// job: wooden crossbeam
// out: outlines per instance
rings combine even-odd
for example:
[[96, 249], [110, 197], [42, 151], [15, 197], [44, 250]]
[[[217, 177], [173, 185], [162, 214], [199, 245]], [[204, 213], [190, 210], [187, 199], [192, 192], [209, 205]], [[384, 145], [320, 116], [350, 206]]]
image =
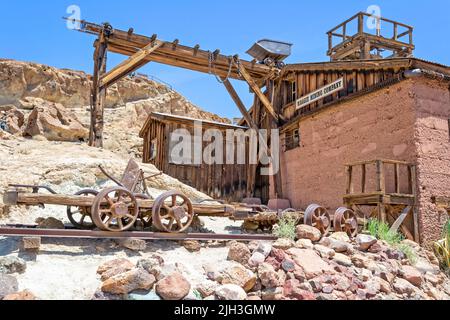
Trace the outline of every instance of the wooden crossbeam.
[[252, 90], [258, 97], [268, 112], [272, 117], [272, 118], [278, 122], [279, 121], [279, 117], [276, 113], [273, 107], [271, 102], [269, 100], [264, 94], [253, 78], [251, 76], [243, 65], [238, 58], [235, 57], [234, 60], [236, 65], [240, 72], [242, 76], [246, 81], [249, 85]]
[[224, 85], [233, 100], [237, 106], [250, 127], [255, 130], [258, 130], [258, 127], [249, 113], [246, 108], [244, 104], [235, 90], [231, 83], [227, 78], [224, 82]]
[[100, 87], [107, 87], [111, 85], [117, 81], [124, 76], [132, 72], [148, 62], [144, 60], [151, 54], [163, 45], [163, 42], [159, 41], [154, 41], [149, 44], [112, 69], [112, 70], [105, 74], [100, 80]]

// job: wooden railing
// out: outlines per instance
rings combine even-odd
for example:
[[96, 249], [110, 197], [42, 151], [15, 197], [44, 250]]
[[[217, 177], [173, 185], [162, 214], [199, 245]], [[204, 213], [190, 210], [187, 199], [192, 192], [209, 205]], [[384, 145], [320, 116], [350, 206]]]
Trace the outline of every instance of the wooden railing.
[[[364, 27], [365, 24], [369, 18], [376, 19], [377, 26], [375, 35], [381, 37], [405, 44], [413, 47], [413, 27], [402, 23], [381, 17], [374, 16], [364, 12], [361, 12], [340, 24], [328, 32], [327, 32], [329, 40], [329, 51], [330, 53], [335, 46], [333, 44], [333, 37], [341, 38], [343, 43], [352, 38], [358, 35], [369, 34]], [[386, 29], [381, 27], [381, 22], [386, 22], [392, 29], [392, 37], [384, 37], [381, 31]], [[354, 35], [348, 33], [350, 23], [354, 22], [357, 19], [357, 31]], [[403, 41], [401, 40], [408, 35], [408, 40]], [[400, 32], [399, 28], [405, 28], [404, 32]]]
[[[386, 172], [387, 166], [393, 166], [394, 178], [394, 193], [391, 194], [414, 196], [416, 192], [416, 166], [407, 162], [391, 160], [374, 160], [372, 161], [365, 161], [346, 165], [347, 177], [347, 186], [346, 193], [347, 195], [373, 193], [388, 194], [386, 186]], [[368, 166], [375, 165], [376, 169], [375, 178], [376, 190], [372, 191], [367, 189], [368, 175]], [[401, 167], [406, 167], [408, 177], [407, 178], [407, 188], [408, 192], [406, 194], [401, 192]], [[360, 187], [362, 189], [355, 192], [355, 173], [357, 166], [361, 168]]]

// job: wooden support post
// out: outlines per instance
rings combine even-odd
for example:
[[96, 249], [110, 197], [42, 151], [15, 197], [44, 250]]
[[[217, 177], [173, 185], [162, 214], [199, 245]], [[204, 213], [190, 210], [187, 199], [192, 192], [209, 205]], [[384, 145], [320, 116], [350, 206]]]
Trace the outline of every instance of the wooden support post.
[[401, 193], [400, 182], [400, 166], [397, 162], [394, 166], [394, 171], [395, 187], [396, 193], [399, 194]]
[[353, 194], [354, 190], [353, 185], [353, 176], [352, 178], [353, 167], [351, 166], [346, 166], [347, 178], [347, 185], [346, 194], [348, 195]]
[[256, 124], [253, 120], [251, 116], [248, 112], [244, 104], [235, 90], [231, 83], [227, 78], [224, 82], [224, 85], [233, 100], [237, 106], [250, 127], [255, 130], [259, 130], [257, 125]]
[[379, 203], [378, 206], [378, 220], [384, 223], [385, 223], [389, 222], [387, 220], [386, 206], [385, 203]]
[[377, 179], [377, 191], [383, 193], [384, 196], [385, 192], [385, 179], [384, 168], [384, 164], [382, 160], [378, 160], [376, 163], [377, 169], [376, 167]]
[[241, 74], [252, 90], [258, 97], [268, 112], [272, 117], [274, 119], [278, 122], [280, 117], [276, 114], [274, 109], [271, 103], [261, 90], [260, 88], [250, 75], [238, 58], [234, 57], [234, 61], [238, 68]]
[[358, 34], [362, 35], [364, 32], [364, 16], [363, 14], [359, 14], [358, 17]]
[[100, 86], [100, 79], [106, 71], [107, 49], [107, 41], [103, 32], [102, 32], [95, 44], [94, 63], [94, 68], [91, 98], [91, 118], [89, 142], [90, 146], [99, 148], [103, 147], [104, 110], [104, 103], [106, 99], [106, 88]]
[[363, 195], [366, 191], [366, 179], [367, 171], [366, 164], [362, 164], [361, 173], [361, 188]]

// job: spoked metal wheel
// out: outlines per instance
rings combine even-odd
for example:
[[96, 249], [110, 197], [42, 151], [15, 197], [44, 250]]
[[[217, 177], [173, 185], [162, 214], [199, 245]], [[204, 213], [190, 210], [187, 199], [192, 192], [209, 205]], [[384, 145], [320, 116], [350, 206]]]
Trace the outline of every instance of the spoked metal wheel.
[[316, 228], [321, 232], [323, 236], [327, 236], [330, 231], [331, 227], [331, 220], [330, 216], [328, 212], [325, 208], [320, 206], [316, 204], [311, 204], [305, 212], [304, 223], [308, 225], [312, 226]]
[[192, 224], [194, 217], [194, 212], [192, 202], [183, 194], [177, 191], [170, 191], [157, 198], [153, 206], [153, 225], [160, 231], [170, 233], [181, 233], [186, 231]]
[[118, 232], [126, 231], [133, 227], [139, 215], [139, 207], [135, 196], [125, 188], [117, 187], [113, 187], [101, 191], [96, 198], [92, 207], [92, 218], [96, 226], [100, 229], [105, 231]]
[[[77, 207], [67, 206], [67, 216], [69, 220], [75, 228], [85, 230], [90, 230], [95, 229], [96, 226], [93, 221], [91, 215], [91, 207]], [[98, 191], [89, 189], [85, 189], [80, 191], [75, 194], [75, 196], [94, 196], [94, 197], [98, 195]]]
[[334, 218], [334, 230], [337, 232], [346, 232], [349, 237], [356, 237], [358, 233], [358, 221], [356, 215], [352, 210], [343, 207], [336, 210]]

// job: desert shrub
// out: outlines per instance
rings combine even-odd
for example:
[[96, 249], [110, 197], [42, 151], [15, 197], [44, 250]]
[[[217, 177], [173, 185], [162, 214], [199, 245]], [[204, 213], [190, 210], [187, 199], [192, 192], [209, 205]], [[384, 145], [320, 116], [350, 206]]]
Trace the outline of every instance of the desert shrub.
[[293, 240], [297, 239], [296, 238], [296, 227], [297, 223], [296, 219], [295, 219], [291, 217], [284, 217], [280, 219], [280, 220], [277, 227], [273, 229], [273, 234], [278, 237], [281, 238], [285, 238]]
[[415, 250], [410, 246], [402, 243], [405, 237], [398, 232], [392, 232], [389, 225], [380, 221], [376, 219], [372, 219], [368, 222], [367, 229], [368, 233], [378, 239], [386, 242], [393, 247], [398, 250], [404, 253], [412, 265], [415, 265], [417, 262], [417, 256]]

